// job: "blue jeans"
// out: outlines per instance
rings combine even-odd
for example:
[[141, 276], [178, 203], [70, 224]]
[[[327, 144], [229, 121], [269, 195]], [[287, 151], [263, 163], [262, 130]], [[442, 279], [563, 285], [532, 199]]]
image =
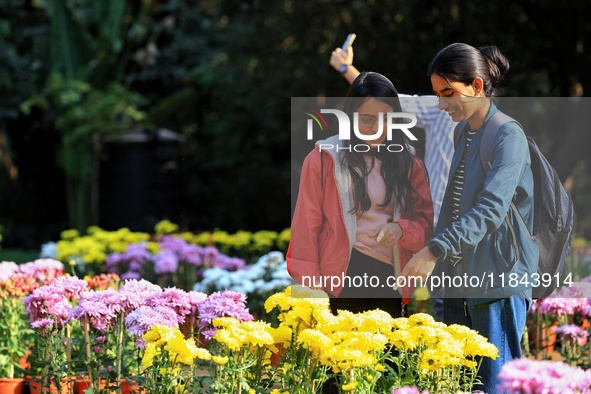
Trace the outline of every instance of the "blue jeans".
[[496, 378], [505, 363], [522, 356], [521, 349], [521, 340], [523, 335], [526, 319], [526, 313], [530, 305], [531, 301], [521, 294], [512, 297], [474, 305], [469, 302], [464, 309], [464, 300], [456, 298], [444, 299], [444, 314], [443, 319], [446, 324], [461, 324], [476, 330], [498, 348], [498, 356], [495, 361], [485, 356], [478, 374], [483, 385], [478, 385], [473, 388], [474, 391], [480, 390], [489, 394], [498, 393], [497, 386], [500, 382]]

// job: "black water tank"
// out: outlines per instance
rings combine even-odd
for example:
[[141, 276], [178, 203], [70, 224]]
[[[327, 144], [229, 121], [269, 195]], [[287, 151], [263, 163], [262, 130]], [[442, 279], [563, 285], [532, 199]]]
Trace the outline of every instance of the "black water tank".
[[182, 151], [182, 136], [169, 130], [161, 129], [155, 132], [138, 131], [104, 141], [101, 154], [101, 163], [99, 179], [99, 227], [112, 231], [126, 226], [133, 231], [153, 232], [154, 225], [165, 218], [178, 223], [180, 213], [182, 184], [181, 180], [180, 163]]

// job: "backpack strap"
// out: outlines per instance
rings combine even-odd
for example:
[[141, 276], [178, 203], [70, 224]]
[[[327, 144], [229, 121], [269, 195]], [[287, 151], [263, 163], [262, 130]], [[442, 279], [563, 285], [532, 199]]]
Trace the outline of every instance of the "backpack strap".
[[495, 142], [499, 136], [502, 126], [511, 122], [515, 122], [523, 129], [519, 123], [514, 119], [500, 111], [497, 111], [485, 124], [482, 137], [480, 144], [480, 157], [481, 165], [485, 173], [489, 172], [492, 161], [492, 156]]
[[[501, 127], [510, 122], [515, 122], [523, 129], [519, 122], [498, 110], [489, 120], [488, 120], [484, 127], [482, 138], [480, 144], [480, 159], [483, 170], [487, 175], [492, 167], [492, 155], [495, 143], [500, 134]], [[527, 226], [523, 217], [515, 205], [513, 199], [510, 204], [510, 208], [519, 222], [525, 230], [528, 236], [531, 236], [529, 228]], [[509, 220], [508, 217], [508, 212], [505, 220]]]
[[468, 124], [468, 120], [464, 120], [459, 122], [454, 130], [454, 148], [458, 148], [457, 147], [461, 139], [463, 131]]

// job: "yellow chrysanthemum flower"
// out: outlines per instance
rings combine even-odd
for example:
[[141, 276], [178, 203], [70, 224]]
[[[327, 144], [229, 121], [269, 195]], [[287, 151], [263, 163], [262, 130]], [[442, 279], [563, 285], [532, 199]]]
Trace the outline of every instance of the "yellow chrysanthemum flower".
[[161, 235], [170, 234], [178, 231], [179, 227], [178, 225], [168, 220], [162, 220], [155, 225], [155, 231], [157, 235]]
[[358, 332], [356, 338], [355, 347], [362, 351], [370, 353], [372, 352], [385, 350], [384, 349], [388, 342], [388, 338], [384, 335], [380, 333], [364, 332]]
[[433, 317], [431, 315], [424, 313], [417, 313], [412, 315], [408, 317], [408, 322], [411, 327], [416, 326], [430, 326], [435, 321]]
[[158, 349], [154, 344], [155, 343], [151, 343], [146, 346], [142, 360], [141, 359], [142, 369], [144, 370], [152, 366], [154, 357], [155, 357], [159, 354], [159, 350]]
[[264, 304], [265, 309], [267, 313], [277, 307], [282, 311], [289, 309], [291, 305], [290, 306], [289, 297], [291, 297], [287, 294], [289, 287], [284, 292], [276, 293], [267, 298]]
[[278, 389], [274, 389], [269, 393], [272, 394], [289, 394], [289, 392], [287, 391], [282, 391]]
[[171, 327], [160, 325], [153, 325], [150, 330], [143, 335], [146, 344], [153, 343], [158, 347], [169, 341], [174, 338], [183, 338], [183, 336], [179, 329], [175, 327]]
[[348, 383], [343, 385], [342, 388], [343, 391], [352, 391], [356, 389], [359, 383], [358, 382], [353, 380]]
[[425, 371], [429, 371], [433, 372], [438, 370], [440, 368], [440, 364], [441, 354], [433, 349], [427, 349], [420, 354], [419, 363], [418, 365], [420, 370]]
[[362, 331], [377, 332], [383, 333], [391, 331], [394, 323], [394, 320], [389, 313], [378, 309], [367, 311], [359, 314], [360, 319], [358, 327], [358, 331]]
[[208, 360], [212, 357], [207, 349], [199, 348], [195, 345], [195, 341], [191, 338], [187, 340], [177, 337], [176, 337], [168, 341], [164, 349], [169, 352], [170, 360], [173, 362], [178, 362], [187, 365], [192, 365], [195, 358], [198, 358], [204, 360]]
[[80, 236], [80, 234], [78, 230], [74, 229], [68, 229], [70, 230], [66, 230], [62, 231], [60, 235], [61, 239], [67, 240], [71, 240], [76, 238]]
[[269, 323], [264, 322], [260, 321], [251, 321], [242, 323], [241, 327], [246, 333], [245, 343], [257, 346], [271, 345], [275, 343], [275, 339], [273, 336], [273, 332], [271, 327]]
[[493, 359], [496, 359], [498, 355], [498, 350], [495, 345], [491, 344], [486, 338], [480, 335], [476, 335], [473, 337], [465, 340], [466, 345], [465, 346], [464, 352], [466, 356], [480, 356], [489, 357]]
[[405, 350], [414, 350], [418, 346], [418, 342], [408, 331], [402, 330], [397, 330], [388, 335], [388, 338], [391, 345], [398, 349]]
[[438, 342], [433, 348], [440, 352], [447, 354], [454, 357], [460, 358], [464, 358], [464, 347], [461, 341], [456, 340], [451, 337], [449, 337]]
[[393, 326], [393, 328], [401, 330], [407, 330], [409, 327], [408, 319], [403, 317], [399, 317], [394, 319], [392, 324]]
[[225, 365], [227, 362], [228, 364], [229, 359], [227, 356], [213, 355], [211, 355], [211, 360], [215, 362], [216, 364], [221, 365]]
[[230, 350], [235, 351], [239, 349], [244, 345], [246, 338], [246, 333], [241, 329], [234, 327], [230, 329], [221, 329], [216, 332], [213, 337], [215, 340], [229, 348]]
[[330, 338], [329, 338], [321, 332], [316, 330], [310, 329], [306, 329], [298, 334], [297, 342], [303, 346], [306, 349], [310, 350], [315, 357], [319, 357], [321, 354], [329, 349], [333, 346], [333, 343]]
[[231, 327], [235, 327], [239, 326], [241, 322], [237, 318], [231, 317], [219, 317], [212, 320], [212, 324], [217, 327], [221, 327], [226, 328]]
[[281, 325], [275, 329], [271, 329], [271, 332], [273, 336], [275, 344], [276, 343], [291, 343], [293, 332], [291, 328], [284, 325]]

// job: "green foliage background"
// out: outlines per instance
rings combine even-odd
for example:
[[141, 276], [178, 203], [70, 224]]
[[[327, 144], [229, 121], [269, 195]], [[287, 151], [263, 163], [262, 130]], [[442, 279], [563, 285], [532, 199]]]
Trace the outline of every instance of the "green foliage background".
[[[39, 0], [0, 0], [0, 117], [0, 131], [7, 141], [1, 145], [0, 190], [0, 221], [4, 226], [4, 244], [37, 242], [57, 238], [57, 232], [69, 226], [64, 185], [66, 178], [55, 157], [64, 144], [58, 131], [58, 116], [35, 106], [28, 115], [20, 111], [21, 103], [43, 91], [52, 72], [67, 73], [60, 49], [81, 47], [67, 59], [79, 59], [80, 71], [72, 77], [80, 78], [101, 92], [114, 82], [142, 97], [141, 108], [147, 116], [142, 126], [168, 128], [184, 135], [182, 170], [183, 185], [180, 217], [171, 218], [186, 228], [198, 230], [221, 228], [227, 231], [269, 229], [280, 230], [290, 224], [290, 98], [298, 96], [344, 96], [348, 85], [328, 64], [330, 53], [351, 32], [356, 32], [355, 62], [359, 69], [380, 72], [390, 77], [401, 93], [431, 94], [426, 72], [429, 61], [441, 47], [460, 40], [476, 46], [497, 44], [512, 62], [501, 96], [591, 96], [591, 22], [591, 3], [584, 0], [534, 0], [489, 2], [454, 0], [439, 3], [425, 0], [343, 1], [241, 0], [147, 0], [127, 2], [80, 0], [47, 1]], [[585, 129], [577, 128], [536, 136], [564, 181], [571, 177], [579, 234], [591, 237], [591, 211], [585, 198], [591, 187], [586, 172], [590, 164], [583, 141]], [[84, 26], [84, 35], [69, 36], [69, 44], [55, 42], [55, 30], [66, 26]], [[62, 4], [72, 15], [57, 23], [50, 4]], [[9, 166], [18, 167], [18, 178], [9, 177]], [[113, 6], [125, 4], [119, 13]], [[92, 45], [76, 45], [81, 40]]]

